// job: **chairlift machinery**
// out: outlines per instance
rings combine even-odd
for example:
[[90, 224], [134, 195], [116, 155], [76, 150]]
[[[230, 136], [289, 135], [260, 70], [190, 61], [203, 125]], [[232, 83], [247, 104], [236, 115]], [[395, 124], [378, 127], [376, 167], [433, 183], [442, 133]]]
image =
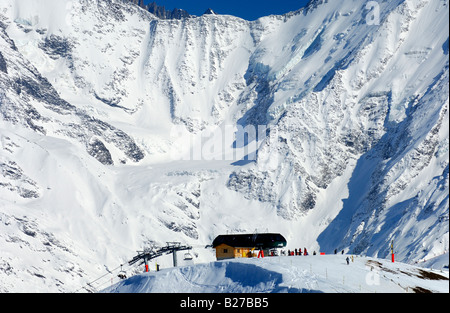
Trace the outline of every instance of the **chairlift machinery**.
[[[148, 261], [163, 255], [173, 253], [173, 264], [175, 268], [177, 265], [177, 257], [176, 252], [186, 250], [192, 250], [192, 246], [183, 245], [179, 242], [167, 242], [166, 246], [159, 248], [149, 248], [142, 251], [136, 251], [139, 253], [133, 259], [128, 262], [129, 265], [133, 265], [141, 261], [140, 265], [145, 263], [146, 272], [148, 272]], [[103, 275], [82, 287], [78, 290], [84, 289], [89, 292], [97, 292], [97, 288], [93, 284], [104, 278], [113, 272], [109, 271]], [[122, 264], [113, 271], [120, 269], [120, 270], [117, 276], [122, 280], [127, 278], [127, 272], [123, 268], [124, 264]], [[193, 258], [192, 254], [188, 252], [184, 254], [184, 260], [192, 260]], [[199, 256], [195, 253], [194, 253], [195, 257]]]
[[[148, 261], [163, 255], [164, 254], [171, 254], [172, 252], [173, 258], [173, 266], [177, 268], [177, 256], [176, 252], [178, 251], [191, 250], [193, 246], [183, 245], [179, 242], [167, 242], [167, 246], [156, 249], [152, 248], [141, 251], [136, 251], [139, 253], [133, 259], [128, 262], [129, 265], [132, 265], [140, 261], [141, 261], [141, 264], [145, 263], [146, 272], [148, 272]], [[192, 260], [193, 258], [191, 254], [188, 251], [184, 256], [184, 260]]]

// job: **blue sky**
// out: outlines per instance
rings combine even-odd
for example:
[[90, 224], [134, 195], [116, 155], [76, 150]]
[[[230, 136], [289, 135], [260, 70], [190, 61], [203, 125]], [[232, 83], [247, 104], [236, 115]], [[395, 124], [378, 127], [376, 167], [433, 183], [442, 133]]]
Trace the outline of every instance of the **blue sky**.
[[161, 6], [165, 6], [166, 10], [171, 10], [175, 8], [183, 9], [194, 15], [202, 15], [208, 8], [212, 8], [216, 12], [220, 14], [228, 14], [240, 17], [249, 20], [254, 20], [260, 17], [275, 14], [283, 14], [288, 12], [297, 10], [304, 6], [309, 0], [280, 0], [276, 1], [272, 0], [232, 0], [222, 1], [200, 0], [145, 0], [145, 3], [155, 2]]

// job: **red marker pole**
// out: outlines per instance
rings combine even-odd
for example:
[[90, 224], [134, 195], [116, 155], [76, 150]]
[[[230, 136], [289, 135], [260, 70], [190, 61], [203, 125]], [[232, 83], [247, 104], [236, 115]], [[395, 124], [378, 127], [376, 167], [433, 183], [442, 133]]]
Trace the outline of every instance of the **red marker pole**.
[[391, 242], [391, 258], [393, 264], [395, 261], [394, 249], [393, 244], [393, 239]]

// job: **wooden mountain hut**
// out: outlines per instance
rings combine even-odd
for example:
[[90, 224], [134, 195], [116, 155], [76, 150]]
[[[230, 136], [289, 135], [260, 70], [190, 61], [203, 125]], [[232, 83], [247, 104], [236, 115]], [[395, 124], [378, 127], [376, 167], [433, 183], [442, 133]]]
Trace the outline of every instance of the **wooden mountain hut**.
[[257, 256], [260, 250], [264, 251], [264, 255], [269, 255], [269, 251], [273, 249], [285, 247], [287, 243], [285, 238], [281, 234], [275, 233], [262, 233], [260, 234], [256, 233], [254, 234], [242, 234], [220, 235], [214, 239], [212, 246], [216, 251], [216, 256], [217, 260], [220, 260], [233, 258], [252, 257]]

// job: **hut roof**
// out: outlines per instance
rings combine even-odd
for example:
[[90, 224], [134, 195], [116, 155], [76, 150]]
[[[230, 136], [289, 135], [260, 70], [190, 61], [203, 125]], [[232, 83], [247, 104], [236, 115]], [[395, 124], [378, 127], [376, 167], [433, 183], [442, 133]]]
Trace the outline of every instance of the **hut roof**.
[[213, 244], [214, 248], [222, 244], [226, 244], [232, 247], [246, 247], [251, 248], [255, 247], [260, 248], [270, 248], [285, 247], [287, 243], [285, 238], [281, 234], [273, 233], [264, 233], [260, 234], [242, 234], [220, 235], [214, 239]]

